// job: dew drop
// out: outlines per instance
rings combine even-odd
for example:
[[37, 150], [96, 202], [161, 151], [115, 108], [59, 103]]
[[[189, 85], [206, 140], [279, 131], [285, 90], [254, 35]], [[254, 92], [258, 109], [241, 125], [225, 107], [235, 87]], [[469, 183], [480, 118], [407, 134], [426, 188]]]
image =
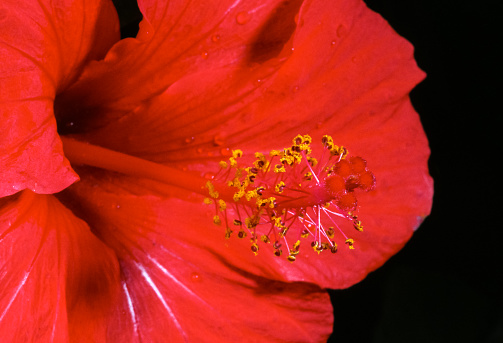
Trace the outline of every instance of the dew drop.
[[198, 273], [194, 272], [191, 275], [191, 280], [194, 282], [199, 282], [201, 281], [201, 277]]
[[237, 24], [242, 25], [243, 25], [249, 22], [250, 18], [251, 17], [249, 13], [245, 11], [240, 11], [236, 16], [236, 20]]
[[205, 173], [204, 176], [204, 178], [208, 180], [212, 180], [214, 177], [214, 175], [210, 173]]
[[213, 35], [211, 39], [213, 43], [214, 42], [215, 43], [219, 41], [220, 39], [220, 35], [216, 34], [214, 35]]
[[227, 157], [231, 155], [231, 152], [229, 148], [223, 148], [220, 150], [220, 154], [225, 157]]
[[188, 137], [184, 139], [184, 141], [187, 145], [188, 144], [192, 143], [195, 139], [195, 137]]
[[293, 86], [293, 92], [295, 93], [299, 91], [299, 86], [295, 86], [294, 88]]
[[332, 42], [331, 40], [331, 45], [334, 46], [335, 46], [336, 42], [334, 39]]
[[201, 57], [205, 60], [207, 59], [209, 55], [208, 52], [204, 51], [206, 52], [201, 53]]
[[213, 145], [216, 146], [220, 146], [224, 145], [225, 141], [223, 137], [219, 135], [217, 135], [213, 137]]

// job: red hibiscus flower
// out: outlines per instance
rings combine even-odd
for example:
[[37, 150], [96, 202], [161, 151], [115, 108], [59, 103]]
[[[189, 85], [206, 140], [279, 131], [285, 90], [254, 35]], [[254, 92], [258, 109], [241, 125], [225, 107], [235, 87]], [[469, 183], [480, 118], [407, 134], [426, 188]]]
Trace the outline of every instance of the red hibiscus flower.
[[[0, 335], [5, 342], [103, 342], [255, 341], [316, 342], [326, 340], [332, 329], [332, 308], [325, 288], [345, 288], [361, 280], [401, 248], [430, 211], [433, 184], [427, 172], [428, 145], [417, 115], [409, 102], [408, 91], [424, 77], [413, 61], [413, 48], [359, 0], [324, 1], [165, 1], [145, 0], [138, 3], [144, 16], [137, 38], [119, 40], [117, 15], [111, 3], [97, 0], [22, 1], [4, 0], [0, 6], [0, 116]], [[366, 229], [357, 235], [354, 251], [343, 245], [335, 255], [302, 249], [294, 264], [275, 256], [267, 246], [254, 257], [248, 240], [224, 239], [225, 229], [212, 224], [214, 209], [204, 205], [204, 173], [217, 173], [220, 159], [227, 159], [232, 149], [241, 148], [245, 156], [287, 147], [298, 133], [313, 136], [313, 155], [323, 153], [322, 135], [331, 134], [337, 144], [344, 144], [352, 155], [363, 156], [377, 179], [377, 187], [369, 193], [358, 193], [359, 215]]]

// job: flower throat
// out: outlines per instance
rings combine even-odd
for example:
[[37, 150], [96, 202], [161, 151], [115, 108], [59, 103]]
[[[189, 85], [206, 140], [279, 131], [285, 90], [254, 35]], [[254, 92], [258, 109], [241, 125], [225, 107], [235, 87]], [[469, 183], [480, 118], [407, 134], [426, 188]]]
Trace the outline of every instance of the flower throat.
[[267, 156], [259, 152], [255, 153], [255, 159], [248, 167], [240, 162], [243, 155], [242, 150], [233, 150], [228, 162], [220, 161], [220, 171], [209, 179], [191, 173], [65, 137], [61, 137], [66, 157], [74, 164], [84, 164], [141, 178], [148, 178], [206, 196], [204, 203], [215, 207], [214, 223], [218, 225], [225, 223], [225, 237], [230, 238], [234, 230], [238, 229], [237, 236], [242, 239], [249, 235], [252, 253], [258, 254], [260, 244], [272, 244], [274, 255], [281, 256], [286, 251], [288, 260], [294, 262], [300, 250], [301, 238], [310, 238], [310, 245], [318, 254], [327, 249], [334, 253], [338, 250], [334, 237], [339, 234], [350, 249], [354, 249], [354, 240], [346, 235], [338, 224], [349, 221], [356, 230], [362, 231], [363, 227], [356, 214], [357, 204], [355, 190], [369, 191], [375, 188], [375, 176], [368, 170], [365, 160], [358, 156], [348, 157], [347, 148], [336, 146], [330, 136], [323, 136], [322, 141], [324, 149], [318, 159], [312, 156], [311, 137], [298, 135], [294, 138], [291, 146], [282, 150], [272, 150]]

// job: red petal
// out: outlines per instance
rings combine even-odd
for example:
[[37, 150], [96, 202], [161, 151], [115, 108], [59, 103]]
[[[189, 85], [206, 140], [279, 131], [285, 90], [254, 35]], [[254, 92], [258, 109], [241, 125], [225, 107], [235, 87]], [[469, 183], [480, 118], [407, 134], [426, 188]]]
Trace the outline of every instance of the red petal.
[[[143, 10], [145, 19], [141, 23], [137, 39], [123, 40], [112, 49], [103, 62], [91, 66], [86, 70], [84, 79], [60, 96], [62, 100], [70, 108], [76, 101], [81, 105], [80, 112], [75, 114], [74, 120], [80, 128], [78, 132], [87, 129], [101, 126], [124, 116], [124, 112], [132, 111], [144, 102], [172, 87], [177, 88], [177, 84], [187, 76], [194, 86], [202, 84], [207, 90], [212, 78], [206, 73], [213, 71], [220, 80], [225, 76], [225, 83], [231, 82], [233, 70], [237, 67], [241, 72], [236, 79], [238, 85], [237, 89], [245, 88], [241, 79], [245, 74], [266, 76], [271, 70], [252, 71], [253, 67], [267, 57], [280, 55], [281, 50], [290, 37], [295, 27], [294, 18], [302, 1], [260, 0], [247, 1], [225, 0], [211, 3], [203, 0], [189, 1], [178, 0], [170, 1], [140, 1], [139, 7]], [[93, 118], [80, 118], [81, 114], [86, 117], [92, 108]], [[261, 46], [264, 37], [269, 37], [266, 46]], [[173, 119], [180, 113], [169, 113]], [[214, 90], [216, 94], [220, 93], [218, 85]], [[278, 21], [275, 12], [282, 20]], [[185, 99], [179, 99], [180, 104]], [[225, 84], [222, 90], [227, 89]]]
[[[309, 133], [317, 143], [313, 147], [321, 151], [319, 140], [326, 133], [333, 135], [336, 144], [347, 146], [351, 154], [364, 157], [377, 179], [376, 191], [359, 196], [360, 216], [365, 228], [364, 233], [351, 235], [356, 240], [354, 252], [341, 247], [336, 256], [321, 254], [319, 258], [309, 249], [303, 249], [293, 266], [268, 254], [260, 254], [256, 260], [235, 256], [248, 253], [249, 246], [242, 243], [243, 251], [230, 253], [238, 267], [260, 275], [257, 263], [275, 267], [279, 272], [266, 275], [283, 280], [298, 280], [314, 282], [324, 287], [341, 288], [350, 286], [381, 265], [402, 247], [430, 210], [432, 198], [432, 181], [427, 171], [428, 144], [419, 120], [408, 99], [408, 91], [425, 76], [414, 63], [412, 46], [397, 35], [381, 17], [366, 8], [361, 1], [334, 1], [329, 8], [322, 2], [309, 1], [302, 6], [293, 40], [294, 52], [281, 61], [271, 60], [251, 70], [240, 66], [203, 70], [179, 80], [163, 93], [112, 124], [86, 134], [85, 139], [158, 162], [179, 162], [180, 168], [192, 162], [191, 168], [203, 171], [216, 170], [217, 161], [228, 153], [227, 148], [242, 148], [249, 157], [256, 151], [266, 152], [271, 149], [289, 146], [292, 138], [299, 133]], [[191, 230], [188, 224], [180, 222], [178, 226]], [[207, 226], [202, 216], [198, 225]], [[207, 213], [208, 223], [213, 214]]]
[[86, 62], [101, 58], [118, 36], [118, 19], [111, 3], [97, 0], [89, 1], [60, 1], [56, 3], [48, 1], [17, 1], [6, 0], [1, 2], [0, 7], [2, 18], [0, 24], [0, 72], [2, 83], [0, 92], [0, 196], [9, 195], [26, 188], [31, 189], [38, 193], [53, 193], [65, 188], [78, 178], [63, 155], [61, 144], [57, 136], [53, 107], [55, 95], [76, 80]]
[[[286, 341], [318, 342], [326, 340], [332, 329], [332, 308], [327, 293], [317, 286], [304, 283], [291, 284], [269, 280], [263, 277], [264, 273], [255, 266], [254, 274], [236, 267], [233, 258], [242, 259], [239, 255], [233, 256], [225, 246], [222, 232], [215, 227], [206, 226], [199, 206], [176, 199], [163, 200], [130, 180], [106, 173], [87, 173], [80, 171], [80, 175], [87, 175], [82, 181], [65, 190], [65, 198], [70, 199], [73, 209], [87, 220], [103, 241], [113, 248], [119, 256], [122, 274], [122, 302], [105, 322], [108, 327], [108, 341], [149, 341], [195, 342]], [[246, 250], [244, 259], [251, 258]]]
[[107, 316], [118, 292], [118, 265], [114, 254], [91, 234], [86, 224], [77, 218], [52, 196], [37, 195], [29, 191], [25, 191], [10, 198], [3, 198], [0, 207], [0, 335], [5, 342], [65, 342], [73, 337], [81, 339], [86, 337], [91, 341], [100, 341], [95, 338], [103, 336], [106, 327], [96, 319]]

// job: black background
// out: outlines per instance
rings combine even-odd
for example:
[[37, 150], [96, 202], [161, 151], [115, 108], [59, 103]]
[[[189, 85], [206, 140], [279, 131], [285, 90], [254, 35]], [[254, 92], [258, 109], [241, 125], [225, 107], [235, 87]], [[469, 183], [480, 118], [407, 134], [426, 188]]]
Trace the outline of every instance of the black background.
[[503, 342], [503, 287], [501, 267], [502, 253], [501, 227], [497, 197], [501, 186], [497, 176], [501, 144], [502, 110], [493, 103], [502, 87], [497, 74], [495, 53], [502, 42], [503, 31], [496, 21], [497, 16], [502, 16], [503, 5], [498, 1], [386, 0], [366, 0], [367, 5], [385, 18], [397, 32], [413, 43], [418, 64], [429, 76], [410, 93], [413, 105], [420, 114], [432, 151], [429, 165], [435, 184], [433, 211], [403, 250], [365, 280], [349, 289], [331, 292], [335, 315], [334, 330], [330, 342]]
[[[398, 33], [413, 43], [418, 64], [429, 76], [410, 93], [413, 105], [420, 114], [431, 147], [430, 172], [435, 181], [435, 190], [433, 211], [403, 250], [362, 282], [348, 289], [330, 292], [334, 308], [334, 333], [328, 342], [457, 342], [503, 342], [503, 287], [501, 267], [503, 241], [500, 232], [503, 226], [500, 221], [498, 197], [503, 177], [498, 177], [502, 134], [498, 132], [503, 123], [501, 106], [497, 107], [496, 99], [502, 89], [496, 62], [497, 47], [503, 43], [503, 30], [498, 26], [497, 17], [502, 19], [503, 3], [496, 1], [387, 0], [366, 0], [367, 5], [385, 18]], [[141, 17], [133, 0], [115, 0], [120, 16], [123, 36], [134, 36]]]

